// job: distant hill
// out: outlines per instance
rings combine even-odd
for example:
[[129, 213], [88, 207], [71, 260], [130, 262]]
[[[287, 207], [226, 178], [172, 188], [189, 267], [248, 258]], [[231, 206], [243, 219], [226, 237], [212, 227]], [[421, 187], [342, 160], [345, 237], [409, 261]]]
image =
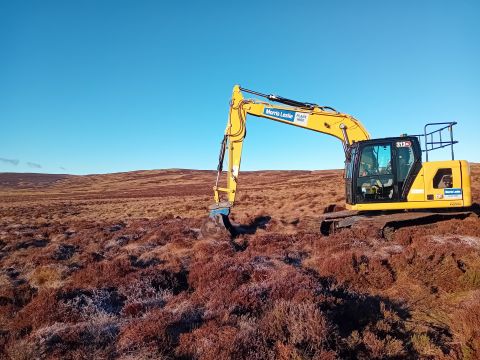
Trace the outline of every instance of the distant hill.
[[4, 173], [0, 173], [0, 186], [6, 187], [27, 188], [32, 188], [48, 186], [56, 182], [73, 176], [74, 175], [60, 174], [52, 174], [30, 173], [11, 173], [8, 172]]

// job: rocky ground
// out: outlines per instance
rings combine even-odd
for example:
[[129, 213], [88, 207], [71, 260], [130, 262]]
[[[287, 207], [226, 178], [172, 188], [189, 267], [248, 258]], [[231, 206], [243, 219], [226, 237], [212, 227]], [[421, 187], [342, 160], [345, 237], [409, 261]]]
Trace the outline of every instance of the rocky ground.
[[[371, 228], [343, 231], [328, 237], [307, 231], [302, 226], [303, 219], [321, 214], [328, 204], [344, 202], [342, 171], [270, 171], [242, 173], [238, 202], [233, 215], [237, 222], [249, 224], [260, 218], [270, 220], [253, 234], [241, 236], [234, 240], [201, 238], [198, 232], [212, 198], [211, 190], [216, 175], [210, 171], [160, 170], [89, 176], [22, 174], [0, 174], [0, 359], [81, 359], [85, 358], [156, 359], [399, 359], [403, 358], [440, 359], [475, 359], [480, 357], [480, 221], [476, 216], [397, 230], [387, 241]], [[473, 165], [474, 201], [480, 202], [480, 166]]]

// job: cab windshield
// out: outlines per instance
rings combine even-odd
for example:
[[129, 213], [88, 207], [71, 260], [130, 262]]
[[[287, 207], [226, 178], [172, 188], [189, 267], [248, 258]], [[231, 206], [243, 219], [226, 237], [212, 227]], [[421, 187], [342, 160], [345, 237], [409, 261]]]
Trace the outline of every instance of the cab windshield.
[[363, 147], [361, 155], [359, 165], [356, 194], [358, 202], [381, 201], [393, 200], [394, 190], [394, 179], [392, 171], [392, 153], [390, 144], [382, 144], [380, 145], [370, 145]]

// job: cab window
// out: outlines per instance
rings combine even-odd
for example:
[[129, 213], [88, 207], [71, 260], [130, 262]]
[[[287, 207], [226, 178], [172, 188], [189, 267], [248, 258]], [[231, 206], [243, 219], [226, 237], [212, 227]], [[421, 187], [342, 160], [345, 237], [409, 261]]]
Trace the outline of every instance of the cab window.
[[353, 171], [354, 161], [356, 154], [356, 148], [353, 148], [350, 155], [350, 158], [345, 160], [345, 166], [344, 177], [347, 179], [351, 179], [352, 177]]
[[433, 179], [433, 187], [436, 189], [453, 188], [453, 182], [452, 169], [450, 168], [440, 168], [436, 173]]
[[397, 180], [401, 189], [414, 163], [415, 158], [411, 141], [396, 141], [397, 165]]
[[360, 177], [375, 175], [392, 175], [391, 160], [391, 147], [388, 143], [387, 145], [376, 145], [368, 146], [364, 147], [360, 161], [359, 174]]
[[379, 145], [368, 145], [363, 148], [360, 158], [356, 191], [356, 197], [358, 202], [392, 201], [394, 198], [394, 179], [392, 171], [392, 153], [390, 144], [381, 144]]

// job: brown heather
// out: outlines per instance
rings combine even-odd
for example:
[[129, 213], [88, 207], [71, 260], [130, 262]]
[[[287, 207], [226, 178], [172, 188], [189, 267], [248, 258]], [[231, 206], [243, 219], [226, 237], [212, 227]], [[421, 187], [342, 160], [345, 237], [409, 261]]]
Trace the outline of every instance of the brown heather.
[[[61, 176], [30, 174], [0, 174], [0, 359], [360, 359], [480, 359], [480, 220], [475, 217], [401, 229], [388, 240], [380, 237], [375, 229], [365, 228], [344, 231], [328, 237], [311, 232], [305, 222], [319, 214], [331, 203], [342, 206], [342, 171], [268, 171], [242, 174], [238, 205], [233, 214], [236, 221], [247, 225], [260, 218], [270, 220], [254, 234], [241, 236], [233, 240], [200, 238], [198, 231], [211, 201], [211, 188], [216, 174], [207, 171], [163, 170], [87, 176]], [[480, 203], [480, 165], [472, 166], [474, 200]]]

